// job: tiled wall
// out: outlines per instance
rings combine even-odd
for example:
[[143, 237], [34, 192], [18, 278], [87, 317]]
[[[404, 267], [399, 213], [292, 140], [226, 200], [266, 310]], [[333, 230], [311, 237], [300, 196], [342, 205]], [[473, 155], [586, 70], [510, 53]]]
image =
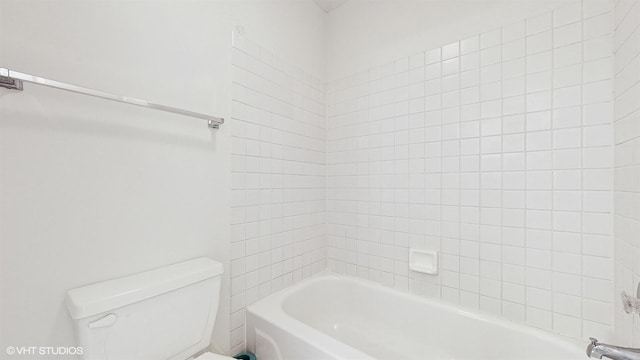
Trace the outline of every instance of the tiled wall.
[[[640, 280], [640, 27], [640, 0], [620, 0], [615, 3], [615, 123], [614, 127], [615, 155], [615, 218], [614, 223], [615, 241], [616, 279], [615, 294], [625, 291], [631, 295], [635, 294], [637, 285]], [[616, 310], [615, 315], [616, 334], [620, 343], [629, 346], [640, 346], [640, 318], [636, 315], [631, 315], [624, 313], [621, 302], [616, 300]]]
[[[613, 209], [612, 58], [613, 22], [611, 5], [607, 2], [584, 1], [431, 50], [424, 51], [328, 84], [327, 222], [328, 266], [333, 271], [362, 277], [420, 295], [440, 297], [454, 303], [492, 313], [575, 338], [594, 336], [609, 339], [613, 331]], [[440, 274], [436, 276], [411, 272], [408, 267], [408, 248], [437, 249], [441, 254]]]
[[234, 69], [232, 118], [230, 124], [232, 131], [232, 177], [231, 310], [231, 345], [233, 353], [244, 349], [245, 333], [244, 325], [246, 305], [326, 268], [325, 182], [326, 142], [325, 115], [325, 85], [297, 67], [286, 63], [277, 55], [234, 33], [232, 62]]

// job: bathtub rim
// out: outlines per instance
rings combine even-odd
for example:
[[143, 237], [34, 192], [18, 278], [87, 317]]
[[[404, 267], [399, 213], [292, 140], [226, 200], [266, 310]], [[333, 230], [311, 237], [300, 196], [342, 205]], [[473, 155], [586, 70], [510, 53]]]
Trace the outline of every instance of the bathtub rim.
[[[579, 339], [570, 338], [516, 321], [454, 305], [439, 298], [428, 298], [389, 287], [373, 281], [327, 271], [323, 271], [255, 302], [247, 307], [247, 326], [249, 322], [249, 314], [269, 323], [316, 348], [337, 357], [344, 356], [345, 352], [356, 355], [361, 359], [376, 359], [372, 356], [358, 349], [340, 341], [287, 313], [284, 307], [284, 302], [293, 294], [316, 283], [327, 281], [333, 281], [353, 283], [378, 291], [382, 291], [392, 296], [396, 296], [407, 301], [413, 301], [461, 316], [502, 327], [508, 330], [516, 330], [527, 336], [531, 336], [577, 354], [583, 354], [586, 343], [582, 343]], [[327, 349], [340, 349], [339, 355]], [[319, 343], [328, 345], [329, 347], [315, 345]]]
[[[340, 359], [346, 356], [350, 359], [369, 360], [378, 360], [370, 355], [312, 327], [308, 324], [290, 315], [284, 310], [283, 303], [291, 294], [319, 281], [331, 279], [339, 279], [340, 277], [328, 272], [322, 272], [311, 277], [300, 281], [286, 288], [257, 301], [246, 307], [246, 327], [245, 331], [248, 349], [255, 351], [255, 335], [249, 327], [252, 316], [257, 318], [259, 322], [263, 321], [297, 339], [309, 346], [336, 359]], [[256, 327], [257, 330], [265, 331]]]

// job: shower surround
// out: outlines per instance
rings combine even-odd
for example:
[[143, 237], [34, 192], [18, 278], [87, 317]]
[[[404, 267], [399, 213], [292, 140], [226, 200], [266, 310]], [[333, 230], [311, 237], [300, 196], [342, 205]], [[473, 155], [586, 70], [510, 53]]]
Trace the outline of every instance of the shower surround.
[[245, 306], [326, 268], [325, 182], [326, 142], [325, 117], [325, 87], [321, 81], [236, 32], [233, 36], [232, 62], [233, 66], [233, 100], [231, 128], [232, 136], [232, 201], [231, 250], [231, 347], [234, 353], [244, 350], [245, 338]]
[[[623, 199], [631, 193], [637, 197], [638, 110], [638, 37], [639, 1], [585, 1], [573, 3], [434, 48], [419, 49], [379, 66], [352, 69], [352, 75], [324, 83], [242, 36], [234, 35], [233, 181], [232, 304], [233, 347], [244, 348], [245, 307], [261, 298], [327, 268], [333, 272], [363, 278], [421, 296], [439, 298], [466, 308], [475, 309], [576, 339], [593, 336], [614, 341], [614, 320], [626, 329], [638, 325], [616, 308], [619, 291], [633, 292], [632, 285], [638, 282], [637, 259], [624, 255], [639, 248], [630, 235], [638, 223], [637, 198]], [[410, 247], [440, 252], [440, 274], [428, 275], [409, 271], [408, 259]], [[614, 167], [616, 176], [615, 228], [618, 247], [614, 254]], [[617, 334], [628, 346], [634, 339]]]
[[[612, 106], [613, 95], [612, 8], [605, 3], [577, 3], [442, 46], [403, 57], [394, 62], [356, 72], [351, 76], [328, 84], [328, 158], [327, 177], [328, 267], [333, 271], [365, 278], [423, 296], [438, 297], [463, 306], [488, 312], [571, 337], [598, 336], [606, 337], [613, 331], [613, 175]], [[422, 248], [440, 251], [441, 268], [439, 276], [425, 275], [408, 270], [408, 248]]]

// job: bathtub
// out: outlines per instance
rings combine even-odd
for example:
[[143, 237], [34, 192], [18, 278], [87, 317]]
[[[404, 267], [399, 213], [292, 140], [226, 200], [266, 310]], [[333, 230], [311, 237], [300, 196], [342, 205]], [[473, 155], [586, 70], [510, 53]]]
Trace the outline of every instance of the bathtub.
[[462, 310], [454, 306], [404, 293], [368, 281], [333, 275], [321, 275], [303, 281], [257, 302], [247, 307], [247, 346], [261, 360], [325, 359], [477, 359], [540, 359], [577, 360], [586, 358], [584, 346], [557, 337], [549, 333], [497, 318]]

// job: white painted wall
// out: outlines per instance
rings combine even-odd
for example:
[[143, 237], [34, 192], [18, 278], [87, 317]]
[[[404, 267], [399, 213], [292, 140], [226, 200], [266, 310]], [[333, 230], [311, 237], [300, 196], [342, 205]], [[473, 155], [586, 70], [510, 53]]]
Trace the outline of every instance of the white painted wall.
[[397, 59], [398, 54], [412, 54], [418, 51], [435, 48], [494, 28], [499, 25], [511, 23], [536, 14], [540, 14], [572, 0], [376, 0], [351, 0], [330, 13], [327, 18], [327, 80], [334, 80], [351, 74], [354, 70], [367, 68]]
[[[24, 93], [0, 90], [0, 258], [2, 279], [0, 285], [0, 350], [8, 346], [61, 346], [74, 344], [72, 324], [62, 301], [67, 289], [199, 256], [209, 256], [224, 263], [226, 271], [218, 320], [214, 336], [216, 346], [228, 352], [229, 347], [230, 157], [230, 131], [227, 125], [212, 137], [204, 122], [26, 84]], [[309, 0], [291, 1], [128, 2], [110, 1], [0, 1], [0, 66], [55, 79], [229, 118], [231, 103], [231, 31], [240, 24], [246, 34], [323, 77], [324, 73], [324, 13]]]

